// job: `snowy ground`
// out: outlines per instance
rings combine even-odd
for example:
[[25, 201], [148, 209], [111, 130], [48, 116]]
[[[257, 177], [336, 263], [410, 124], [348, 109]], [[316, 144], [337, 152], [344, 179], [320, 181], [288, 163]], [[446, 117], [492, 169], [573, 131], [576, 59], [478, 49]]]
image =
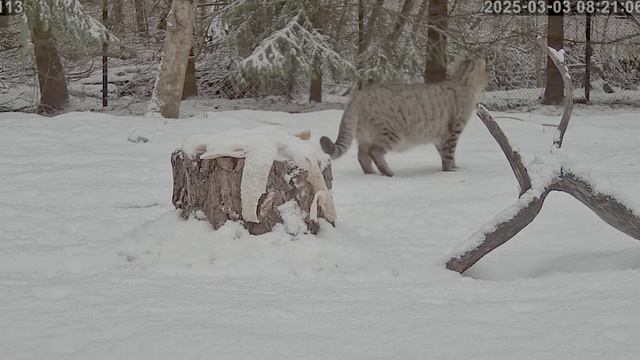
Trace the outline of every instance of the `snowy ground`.
[[[180, 221], [170, 203], [171, 181], [169, 155], [190, 134], [277, 123], [293, 130], [311, 128], [314, 143], [320, 135], [336, 135], [341, 110], [300, 114], [252, 111], [217, 112], [179, 120], [154, 120], [89, 113], [74, 113], [52, 118], [10, 113], [0, 114], [0, 352], [2, 359], [519, 359], [638, 359], [640, 346], [640, 243], [609, 227], [578, 202], [562, 194], [551, 194], [537, 220], [511, 241], [481, 261], [464, 277], [443, 268], [448, 252], [517, 197], [516, 182], [496, 143], [477, 119], [471, 121], [460, 142], [457, 172], [441, 173], [436, 152], [431, 145], [388, 157], [396, 177], [364, 176], [357, 165], [354, 148], [334, 165], [334, 196], [339, 216], [336, 229], [324, 223], [318, 237], [304, 236], [293, 239], [282, 232], [256, 237], [231, 224], [213, 233], [204, 221]], [[574, 117], [565, 141], [566, 150], [592, 168], [593, 176], [609, 179], [638, 204], [640, 200], [640, 113], [590, 114], [585, 110]], [[501, 119], [500, 123], [530, 162], [534, 153], [548, 151], [554, 129], [543, 125], [557, 122], [558, 116], [510, 113], [524, 121]], [[130, 136], [148, 136], [149, 143], [130, 143]]]

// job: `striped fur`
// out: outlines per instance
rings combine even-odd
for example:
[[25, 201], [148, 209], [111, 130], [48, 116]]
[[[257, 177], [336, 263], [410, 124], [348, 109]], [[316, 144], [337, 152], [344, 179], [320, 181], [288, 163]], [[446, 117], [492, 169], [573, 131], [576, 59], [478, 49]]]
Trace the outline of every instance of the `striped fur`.
[[402, 151], [421, 144], [434, 143], [441, 157], [443, 171], [450, 171], [456, 167], [454, 155], [458, 139], [483, 93], [488, 82], [485, 61], [460, 58], [454, 63], [451, 80], [435, 84], [391, 85], [374, 85], [357, 92], [346, 107], [342, 118], [338, 137], [335, 143], [323, 136], [320, 140], [321, 148], [335, 160], [348, 150], [355, 134], [358, 144], [358, 160], [365, 174], [374, 173], [373, 162], [383, 175], [389, 176], [393, 175], [383, 156], [389, 151]]

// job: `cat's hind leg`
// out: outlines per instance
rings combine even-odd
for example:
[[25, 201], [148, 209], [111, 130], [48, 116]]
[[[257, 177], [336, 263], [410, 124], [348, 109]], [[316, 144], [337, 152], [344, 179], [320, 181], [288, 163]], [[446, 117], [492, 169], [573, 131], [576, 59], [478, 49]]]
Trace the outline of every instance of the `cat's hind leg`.
[[460, 121], [455, 122], [449, 126], [449, 130], [446, 135], [442, 137], [436, 147], [441, 157], [443, 171], [451, 171], [457, 168], [455, 160], [455, 153], [459, 137], [464, 127], [464, 122]]
[[387, 151], [381, 146], [377, 145], [370, 145], [369, 152], [376, 166], [382, 174], [389, 177], [393, 176], [393, 172], [390, 169], [384, 157]]
[[455, 152], [458, 140], [458, 136], [453, 136], [449, 135], [441, 139], [440, 143], [436, 145], [436, 147], [440, 155], [442, 163], [442, 167], [443, 171], [452, 171], [457, 168], [455, 160]]
[[444, 143], [447, 141], [442, 141], [438, 144], [436, 144], [436, 148], [441, 158], [442, 166], [443, 171], [451, 171], [456, 168], [454, 154]]
[[357, 157], [359, 162], [362, 169], [365, 174], [374, 174], [375, 172], [373, 168], [373, 159], [370, 154], [369, 151], [370, 144], [358, 142], [358, 153]]

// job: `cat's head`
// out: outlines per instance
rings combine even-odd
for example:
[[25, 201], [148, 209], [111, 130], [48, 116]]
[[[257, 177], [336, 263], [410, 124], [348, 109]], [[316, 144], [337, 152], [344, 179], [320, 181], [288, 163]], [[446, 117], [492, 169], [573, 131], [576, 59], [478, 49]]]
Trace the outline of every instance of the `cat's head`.
[[486, 62], [482, 59], [476, 59], [463, 55], [459, 55], [455, 59], [451, 76], [452, 80], [472, 87], [478, 90], [484, 90], [489, 82], [489, 76], [486, 67]]

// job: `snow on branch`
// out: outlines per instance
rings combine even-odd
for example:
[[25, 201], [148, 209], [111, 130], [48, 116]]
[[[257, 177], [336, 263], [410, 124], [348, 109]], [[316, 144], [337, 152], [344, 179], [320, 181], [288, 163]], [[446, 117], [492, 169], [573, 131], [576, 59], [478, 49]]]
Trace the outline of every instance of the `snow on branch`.
[[26, 15], [32, 21], [36, 18], [42, 23], [49, 25], [47, 26], [60, 25], [66, 30], [70, 30], [76, 37], [87, 36], [95, 40], [113, 42], [119, 42], [119, 39], [114, 35], [100, 22], [85, 12], [79, 0], [38, 0], [26, 6]]
[[301, 66], [306, 69], [312, 66], [313, 60], [316, 56], [320, 56], [324, 60], [337, 67], [342, 67], [354, 71], [356, 70], [352, 63], [334, 51], [327, 41], [328, 37], [319, 33], [306, 18], [299, 13], [282, 28], [274, 32], [269, 36], [257, 45], [251, 55], [241, 61], [240, 67], [245, 68], [251, 68], [261, 70], [279, 67], [284, 65], [290, 55], [294, 55]]
[[497, 123], [483, 105], [478, 105], [477, 114], [501, 148], [507, 159], [520, 186], [520, 195], [521, 195], [531, 188], [531, 179], [519, 153], [513, 149], [508, 139]]
[[573, 86], [572, 85], [571, 78], [564, 60], [564, 49], [556, 50], [547, 46], [544, 40], [540, 36], [537, 39], [537, 44], [547, 53], [562, 77], [564, 88], [564, 99], [565, 105], [561, 119], [561, 120], [558, 126], [558, 133], [554, 141], [553, 146], [556, 148], [560, 148], [562, 144], [565, 132], [568, 126], [574, 104]]
[[569, 122], [573, 106], [573, 93], [570, 76], [564, 63], [564, 52], [548, 48], [542, 39], [538, 37], [538, 43], [547, 53], [562, 76], [564, 85], [565, 106], [555, 139], [550, 153], [544, 156], [537, 156], [534, 162], [528, 166], [524, 165], [519, 154], [511, 146], [506, 136], [486, 109], [480, 105], [477, 113], [505, 154], [520, 185], [520, 195], [517, 201], [497, 215], [494, 219], [483, 226], [453, 252], [446, 264], [447, 269], [462, 273], [486, 255], [512, 238], [532, 221], [540, 211], [548, 194], [552, 191], [560, 191], [569, 194], [590, 208], [597, 216], [610, 225], [635, 239], [640, 240], [640, 208], [610, 188], [594, 185], [599, 183], [592, 179], [576, 166], [565, 156], [560, 148]]

